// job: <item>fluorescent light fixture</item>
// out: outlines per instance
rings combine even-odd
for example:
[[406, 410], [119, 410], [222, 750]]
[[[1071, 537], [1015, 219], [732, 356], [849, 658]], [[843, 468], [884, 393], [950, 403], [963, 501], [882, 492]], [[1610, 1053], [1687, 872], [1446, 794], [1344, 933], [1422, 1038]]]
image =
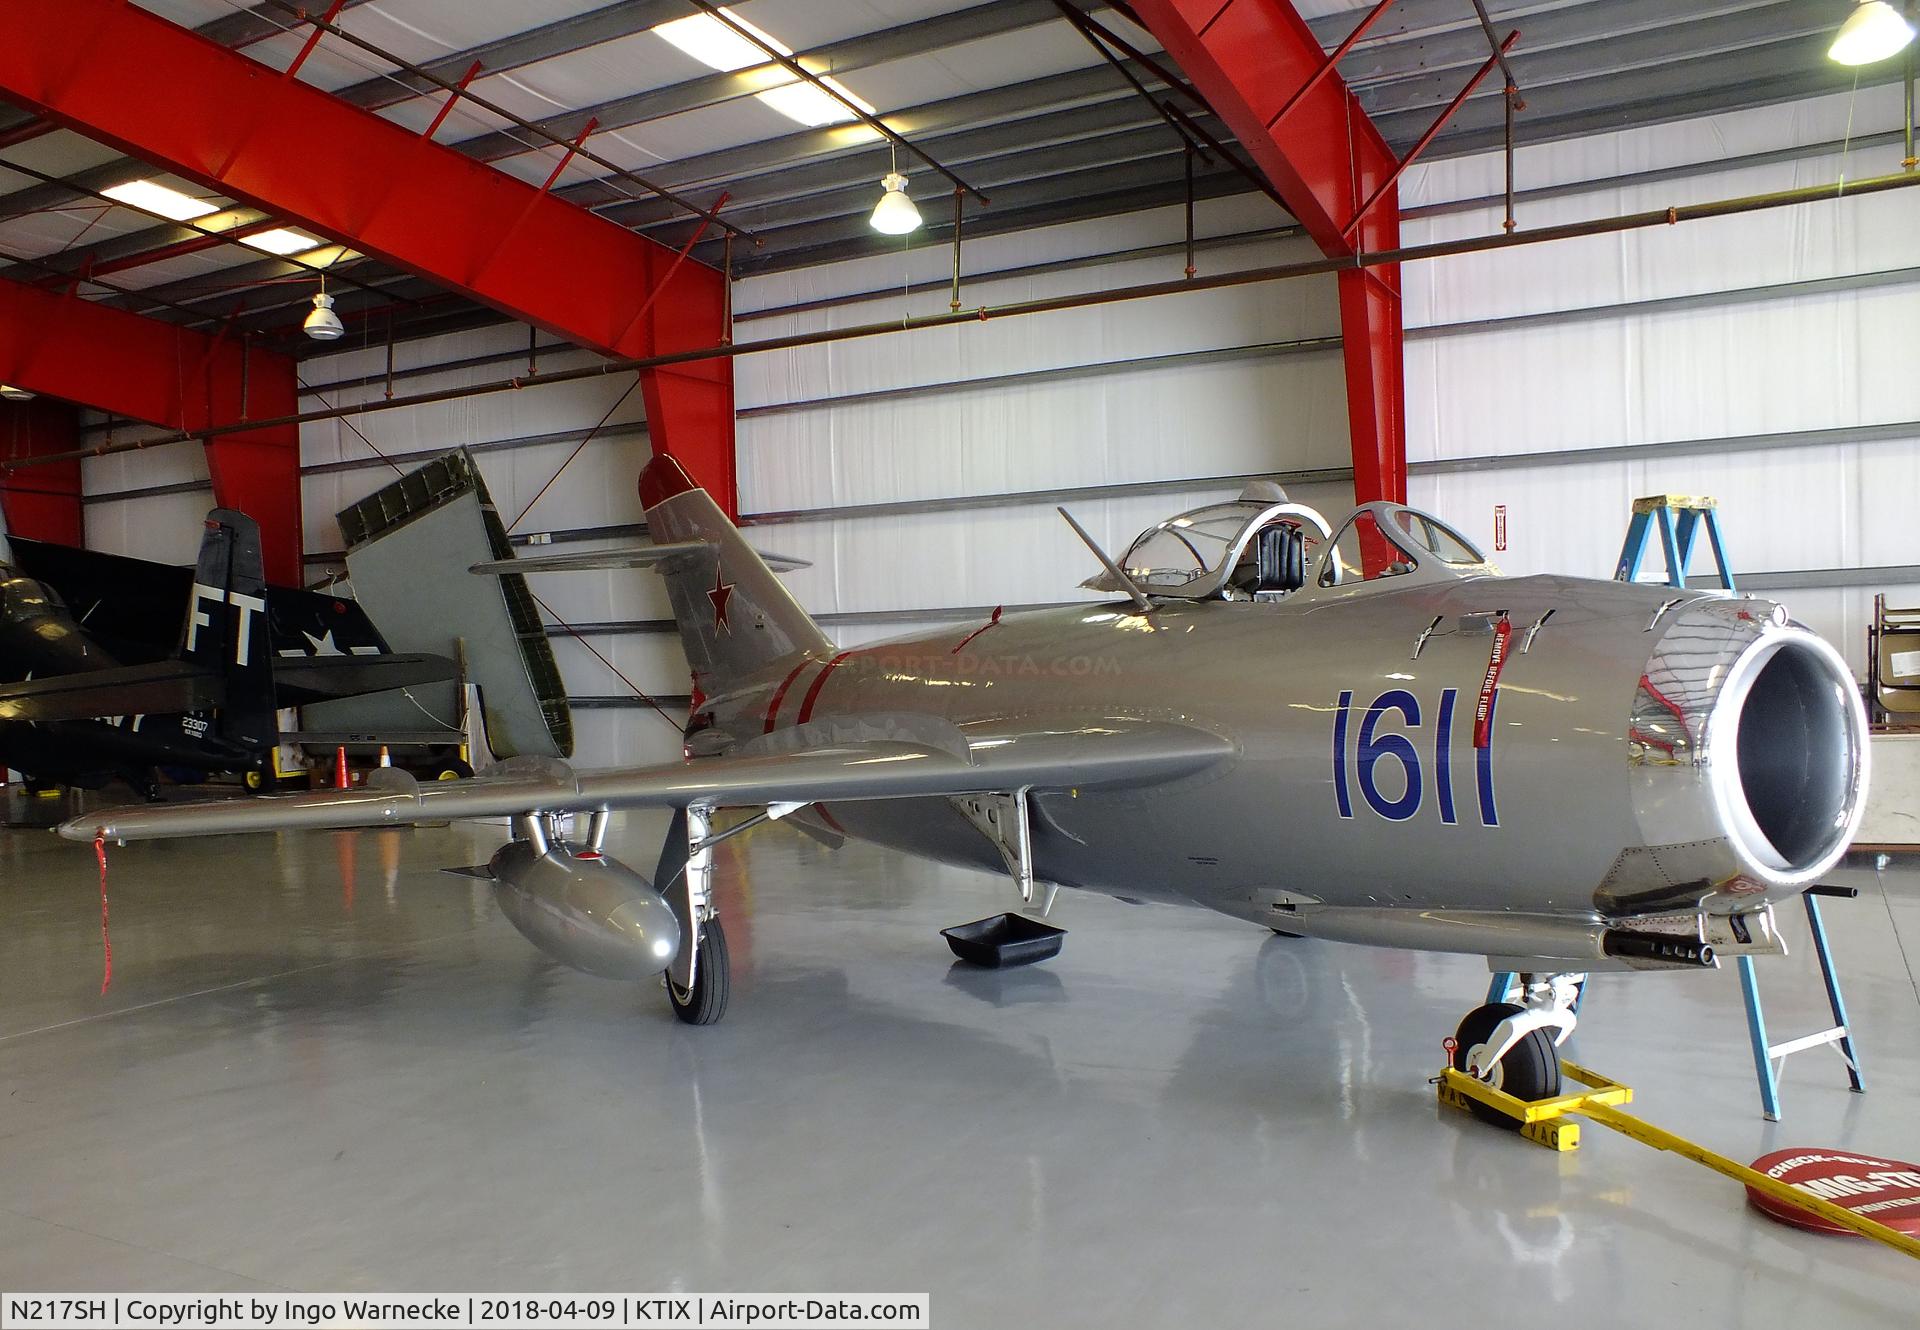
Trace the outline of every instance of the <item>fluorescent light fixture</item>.
[[1902, 51], [1915, 37], [1914, 26], [1888, 0], [1860, 0], [1839, 31], [1828, 53], [1831, 59], [1843, 65], [1858, 66], [1879, 62]]
[[104, 197], [171, 220], [184, 222], [203, 217], [220, 210], [219, 206], [150, 180], [138, 179], [102, 190]]
[[287, 228], [276, 228], [240, 238], [242, 243], [276, 256], [286, 256], [320, 247], [323, 243], [318, 239]]
[[[651, 31], [692, 57], [720, 72], [734, 72], [770, 63], [769, 49], [789, 58], [794, 50], [725, 7], [719, 11], [745, 31], [737, 31], [709, 13], [701, 13], [655, 26]], [[843, 104], [810, 81], [796, 79], [754, 94], [759, 100], [796, 122], [811, 128], [848, 122], [858, 118]], [[836, 80], [822, 78], [838, 92], [850, 98], [868, 114], [874, 114], [874, 107], [854, 96]]]
[[[767, 63], [770, 58], [761, 46], [715, 17], [703, 12], [655, 26], [651, 31], [687, 54], [718, 71], [731, 72]], [[722, 7], [720, 12], [772, 49], [790, 57], [793, 51], [762, 30], [741, 18], [730, 9]]]
[[363, 257], [360, 253], [345, 246], [328, 243], [291, 255], [291, 261], [310, 267], [319, 268], [327, 268], [351, 259]]
[[319, 341], [331, 341], [341, 339], [345, 330], [342, 322], [333, 309], [334, 301], [330, 295], [320, 292], [312, 297], [313, 308], [303, 323], [303, 329], [309, 338]]
[[916, 206], [906, 192], [907, 178], [898, 172], [891, 172], [883, 178], [883, 194], [870, 216], [870, 224], [876, 231], [889, 235], [905, 235], [922, 226], [922, 218]]
[[0, 397], [10, 401], [26, 401], [31, 400], [37, 395], [32, 392], [9, 384], [0, 384]]
[[[796, 81], [756, 93], [756, 98], [791, 119], [811, 128], [816, 128], [856, 120], [856, 114], [846, 105], [812, 82]], [[851, 101], [869, 116], [875, 114], [874, 107], [852, 93], [837, 80], [824, 76], [820, 81]]]

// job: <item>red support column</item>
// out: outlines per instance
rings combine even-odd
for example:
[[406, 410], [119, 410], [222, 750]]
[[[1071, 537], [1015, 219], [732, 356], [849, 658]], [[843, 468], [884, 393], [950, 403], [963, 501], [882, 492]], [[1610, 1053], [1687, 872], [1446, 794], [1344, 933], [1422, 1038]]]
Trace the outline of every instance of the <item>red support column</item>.
[[[23, 283], [0, 280], [0, 382], [169, 429], [188, 431], [297, 412], [296, 370], [290, 357], [243, 347], [237, 340], [209, 335]], [[302, 575], [302, 535], [297, 427], [283, 427], [216, 436], [206, 448], [216, 503], [246, 512], [260, 523], [267, 577], [279, 585], [299, 585]], [[7, 472], [7, 484], [41, 489], [40, 477], [60, 471], [57, 465]]]
[[[1133, 0], [1133, 8], [1226, 123], [1325, 254], [1330, 258], [1394, 248], [1398, 241], [1398, 200], [1388, 186], [1399, 162], [1337, 72], [1329, 70], [1327, 54], [1288, 0]], [[1338, 277], [1356, 500], [1405, 499], [1403, 342], [1398, 267], [1340, 273]], [[1379, 200], [1361, 216], [1362, 205], [1379, 192]]]
[[1337, 274], [1356, 502], [1384, 499], [1406, 502], [1403, 343], [1400, 296], [1375, 270], [1344, 271]]
[[[7, 0], [0, 8], [0, 94], [111, 146], [470, 297], [583, 346], [623, 358], [716, 345], [724, 332], [725, 286], [722, 274], [534, 186], [221, 46], [124, 0]], [[716, 497], [735, 492], [730, 364], [642, 374], [654, 449], [680, 458]]]
[[[0, 476], [0, 513], [4, 514], [4, 531], [17, 536], [76, 547], [85, 545], [80, 462], [73, 459]], [[9, 461], [74, 451], [79, 445], [79, 410], [68, 403], [42, 398], [24, 402], [0, 399], [0, 458]]]
[[[298, 426], [284, 426], [208, 437], [204, 446], [216, 504], [249, 514], [261, 525], [264, 570], [270, 584], [299, 587], [304, 581], [303, 514]], [[286, 417], [300, 412], [296, 364], [291, 357], [242, 346], [215, 356], [204, 379], [209, 411], [229, 422]]]

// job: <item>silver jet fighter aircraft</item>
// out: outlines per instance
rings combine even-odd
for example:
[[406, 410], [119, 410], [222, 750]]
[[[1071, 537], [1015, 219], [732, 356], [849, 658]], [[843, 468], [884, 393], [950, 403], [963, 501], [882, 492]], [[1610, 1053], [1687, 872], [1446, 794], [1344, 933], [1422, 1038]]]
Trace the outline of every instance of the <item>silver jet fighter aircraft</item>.
[[[536, 944], [587, 971], [632, 979], [664, 971], [674, 1011], [690, 1023], [718, 1020], [728, 992], [727, 951], [710, 887], [712, 846], [742, 826], [783, 818], [834, 844], [846, 836], [1012, 876], [1024, 896], [1050, 903], [1056, 886], [1207, 907], [1278, 931], [1383, 946], [1481, 954], [1523, 977], [1521, 1002], [1478, 1008], [1460, 1026], [1458, 1064], [1526, 1099], [1555, 1093], [1578, 980], [1595, 968], [1711, 968], [1718, 954], [1782, 951], [1771, 908], [1815, 882], [1843, 853], [1861, 814], [1867, 779], [1866, 720], [1852, 675], [1837, 652], [1770, 601], [1558, 576], [1501, 577], [1467, 541], [1435, 518], [1393, 503], [1364, 504], [1337, 530], [1269, 485], [1150, 528], [1089, 583], [1113, 598], [838, 651], [706, 495], [671, 458], [655, 458], [640, 480], [653, 546], [610, 560], [663, 573], [697, 688], [684, 762], [582, 772], [546, 759], [509, 761], [470, 781], [423, 785], [387, 770], [369, 788], [236, 803], [108, 810], [68, 822], [69, 839], [115, 841], [287, 828], [339, 828], [511, 814], [519, 830], [487, 868], [508, 915]], [[673, 825], [651, 882], [604, 853], [608, 813], [641, 806], [673, 809]], [[481, 565], [478, 572], [578, 567], [595, 555]], [[587, 814], [585, 841], [562, 840], [556, 818]], [[747, 822], [716, 829], [719, 809], [753, 809]]]

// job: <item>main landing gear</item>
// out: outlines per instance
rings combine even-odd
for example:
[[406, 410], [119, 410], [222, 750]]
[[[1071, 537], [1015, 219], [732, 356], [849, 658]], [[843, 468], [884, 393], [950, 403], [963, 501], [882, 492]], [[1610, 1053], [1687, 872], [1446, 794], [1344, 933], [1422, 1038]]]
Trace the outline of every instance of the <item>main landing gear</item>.
[[670, 970], [664, 977], [672, 1010], [679, 1020], [690, 1025], [710, 1025], [718, 1022], [725, 1013], [730, 994], [730, 964], [725, 934], [717, 917], [701, 924], [696, 943], [698, 958], [691, 987], [684, 987], [675, 981]]
[[[1519, 1099], [1533, 1101], [1560, 1095], [1562, 1082], [1558, 1049], [1572, 1033], [1577, 1020], [1577, 1008], [1585, 973], [1530, 974], [1519, 975], [1519, 1002], [1493, 1002], [1473, 1010], [1462, 1021], [1453, 1040], [1452, 1065]], [[1483, 1121], [1516, 1130], [1522, 1124], [1477, 1101], [1468, 1101], [1472, 1112]]]
[[655, 879], [681, 924], [682, 947], [662, 976], [672, 1009], [679, 1021], [693, 1025], [716, 1024], [725, 1013], [731, 988], [730, 959], [726, 939], [711, 893], [713, 848], [719, 838], [710, 835], [710, 810], [697, 806], [678, 811], [669, 830]]

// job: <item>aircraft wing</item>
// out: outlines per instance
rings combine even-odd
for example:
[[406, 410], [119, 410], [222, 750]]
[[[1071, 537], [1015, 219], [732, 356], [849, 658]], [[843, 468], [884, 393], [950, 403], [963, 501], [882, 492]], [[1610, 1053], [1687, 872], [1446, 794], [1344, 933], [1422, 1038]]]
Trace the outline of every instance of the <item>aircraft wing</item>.
[[224, 694], [224, 680], [197, 666], [176, 659], [0, 685], [0, 721], [39, 722], [204, 711], [219, 706]]
[[[886, 732], [803, 747], [783, 746], [653, 766], [581, 772], [553, 759], [514, 759], [475, 779], [421, 784], [394, 768], [377, 771], [366, 788], [244, 800], [98, 810], [70, 820], [59, 829], [66, 839], [128, 841], [289, 829], [338, 829], [523, 814], [654, 807], [742, 807], [1003, 792], [1021, 788], [1052, 790], [1146, 786], [1196, 773], [1231, 758], [1236, 746], [1221, 735], [1183, 724], [1153, 721], [1079, 720], [1056, 728], [962, 735], [959, 748], [941, 734], [929, 741]], [[787, 731], [787, 744], [809, 736]]]
[[401, 654], [385, 653], [376, 655], [280, 656], [273, 660], [274, 683], [282, 705], [302, 705], [312, 701], [346, 697], [456, 679], [459, 666], [447, 657], [431, 654]]

